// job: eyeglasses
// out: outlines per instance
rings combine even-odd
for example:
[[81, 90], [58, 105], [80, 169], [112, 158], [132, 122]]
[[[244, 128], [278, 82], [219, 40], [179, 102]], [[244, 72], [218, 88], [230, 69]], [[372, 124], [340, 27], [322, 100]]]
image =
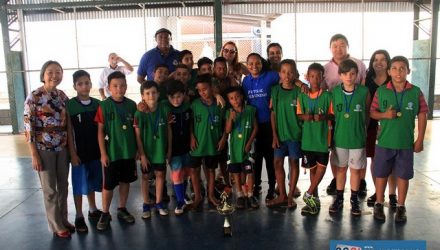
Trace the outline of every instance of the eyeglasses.
[[235, 50], [231, 49], [224, 48], [223, 51], [224, 53], [229, 54], [227, 53], [231, 54], [235, 54], [237, 52]]

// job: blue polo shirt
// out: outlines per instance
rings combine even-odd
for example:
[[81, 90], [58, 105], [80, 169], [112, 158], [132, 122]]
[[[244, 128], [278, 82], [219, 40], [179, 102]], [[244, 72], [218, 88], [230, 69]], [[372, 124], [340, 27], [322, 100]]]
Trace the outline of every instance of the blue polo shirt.
[[259, 123], [263, 123], [270, 122], [270, 112], [269, 105], [271, 94], [271, 88], [275, 85], [279, 84], [280, 79], [278, 73], [274, 71], [268, 71], [261, 74], [256, 78], [253, 78], [250, 73], [243, 79], [242, 86], [244, 90], [249, 104], [253, 106], [257, 109], [257, 119]]
[[170, 73], [175, 71], [175, 66], [178, 64], [177, 59], [179, 51], [170, 46], [170, 50], [167, 56], [164, 56], [157, 47], [145, 52], [140, 61], [137, 73], [139, 75], [147, 75], [147, 80], [154, 80], [153, 72], [154, 74], [154, 68], [159, 64], [166, 64], [168, 67]]

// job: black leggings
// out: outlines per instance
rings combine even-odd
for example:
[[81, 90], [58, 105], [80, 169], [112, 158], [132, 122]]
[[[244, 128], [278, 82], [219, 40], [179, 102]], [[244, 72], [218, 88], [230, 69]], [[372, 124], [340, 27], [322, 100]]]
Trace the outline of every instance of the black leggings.
[[262, 171], [263, 157], [265, 160], [267, 173], [269, 185], [269, 189], [274, 190], [276, 181], [275, 175], [274, 164], [274, 152], [272, 146], [272, 130], [270, 122], [265, 123], [258, 123], [258, 132], [256, 137], [255, 150], [255, 165], [254, 169], [255, 179], [255, 187], [260, 186], [262, 182], [261, 177]]

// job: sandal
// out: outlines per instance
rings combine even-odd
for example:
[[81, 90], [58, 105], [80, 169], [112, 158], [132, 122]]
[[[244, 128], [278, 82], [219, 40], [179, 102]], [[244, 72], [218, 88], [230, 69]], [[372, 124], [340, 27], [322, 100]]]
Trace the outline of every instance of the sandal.
[[271, 200], [266, 203], [266, 207], [271, 208], [275, 208], [284, 207], [288, 205], [288, 203], [287, 199], [279, 200], [281, 198], [278, 198]]
[[291, 200], [288, 200], [287, 208], [289, 209], [293, 209], [292, 210], [297, 208], [297, 204], [294, 199], [289, 199]]
[[54, 236], [60, 238], [69, 238], [71, 237], [71, 233], [68, 231], [61, 231], [57, 232], [54, 232]]

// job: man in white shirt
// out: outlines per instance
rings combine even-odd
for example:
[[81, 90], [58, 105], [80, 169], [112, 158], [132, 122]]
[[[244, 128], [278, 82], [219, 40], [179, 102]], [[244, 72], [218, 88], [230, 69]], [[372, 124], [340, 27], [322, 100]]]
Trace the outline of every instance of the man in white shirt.
[[[133, 71], [133, 67], [127, 62], [122, 58], [115, 53], [110, 53], [108, 57], [109, 66], [103, 69], [99, 79], [99, 92], [102, 100], [103, 100], [110, 96], [110, 93], [108, 89], [108, 81], [107, 76], [116, 71], [119, 71], [126, 75], [131, 73]], [[118, 65], [118, 63], [122, 63], [124, 65]]]

